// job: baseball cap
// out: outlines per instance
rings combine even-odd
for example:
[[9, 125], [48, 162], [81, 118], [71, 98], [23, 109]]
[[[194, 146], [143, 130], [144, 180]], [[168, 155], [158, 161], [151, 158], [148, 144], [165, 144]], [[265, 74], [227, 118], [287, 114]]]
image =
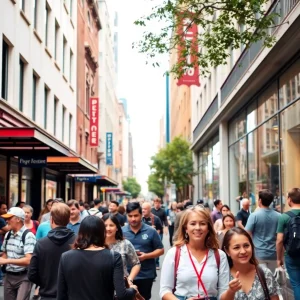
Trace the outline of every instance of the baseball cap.
[[23, 210], [24, 209], [22, 209], [18, 207], [14, 207], [10, 208], [6, 214], [1, 215], [1, 217], [6, 219], [15, 216], [24, 220], [25, 218], [25, 214]]

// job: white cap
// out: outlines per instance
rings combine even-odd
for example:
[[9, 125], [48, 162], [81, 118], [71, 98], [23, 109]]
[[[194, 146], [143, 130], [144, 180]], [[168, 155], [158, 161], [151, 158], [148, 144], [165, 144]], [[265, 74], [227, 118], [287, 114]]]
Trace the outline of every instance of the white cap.
[[17, 207], [13, 207], [11, 208], [10, 208], [6, 214], [1, 215], [2, 218], [7, 219], [12, 217], [15, 216], [23, 220], [25, 219], [25, 213], [22, 208]]

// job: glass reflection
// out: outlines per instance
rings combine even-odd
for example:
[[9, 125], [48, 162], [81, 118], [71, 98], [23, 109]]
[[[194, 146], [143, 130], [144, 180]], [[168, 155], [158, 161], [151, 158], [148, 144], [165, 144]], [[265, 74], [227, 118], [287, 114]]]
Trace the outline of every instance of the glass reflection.
[[300, 186], [300, 167], [299, 169], [300, 161], [300, 100], [286, 109], [280, 114], [281, 128], [281, 167], [282, 193], [279, 197], [282, 197], [282, 204], [283, 210], [288, 210], [289, 208], [285, 201], [285, 195], [291, 188]]

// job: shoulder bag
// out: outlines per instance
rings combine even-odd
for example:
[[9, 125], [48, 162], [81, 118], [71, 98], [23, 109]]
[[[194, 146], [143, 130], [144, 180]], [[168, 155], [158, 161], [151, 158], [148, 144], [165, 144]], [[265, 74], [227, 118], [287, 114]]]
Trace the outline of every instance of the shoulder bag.
[[265, 295], [265, 300], [271, 300], [269, 293], [269, 292], [266, 281], [265, 274], [262, 268], [258, 266], [256, 266], [256, 272], [260, 281], [262, 287]]

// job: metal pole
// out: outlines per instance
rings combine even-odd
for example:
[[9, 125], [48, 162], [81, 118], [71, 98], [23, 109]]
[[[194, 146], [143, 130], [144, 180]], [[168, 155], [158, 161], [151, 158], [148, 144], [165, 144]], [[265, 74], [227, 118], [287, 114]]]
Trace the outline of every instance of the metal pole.
[[166, 77], [166, 143], [169, 143], [170, 141], [170, 119], [169, 98], [169, 75], [167, 72]]

